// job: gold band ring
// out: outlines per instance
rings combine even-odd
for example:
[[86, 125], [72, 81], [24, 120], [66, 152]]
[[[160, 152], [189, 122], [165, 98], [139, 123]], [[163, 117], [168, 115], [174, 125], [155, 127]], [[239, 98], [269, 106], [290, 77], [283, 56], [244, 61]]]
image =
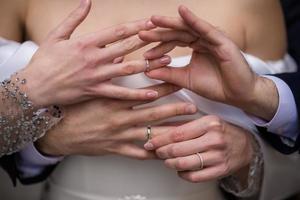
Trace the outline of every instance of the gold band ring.
[[202, 155], [200, 153], [196, 153], [197, 157], [199, 158], [200, 164], [200, 170], [204, 168], [204, 161]]

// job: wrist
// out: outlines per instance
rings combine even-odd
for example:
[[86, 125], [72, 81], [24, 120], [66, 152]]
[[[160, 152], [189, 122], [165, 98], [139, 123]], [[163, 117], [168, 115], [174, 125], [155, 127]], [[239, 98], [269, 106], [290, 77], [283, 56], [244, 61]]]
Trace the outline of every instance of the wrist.
[[38, 140], [34, 143], [35, 147], [39, 153], [45, 156], [50, 157], [59, 157], [66, 156], [62, 154], [59, 149], [54, 146], [50, 145], [47, 141], [47, 138], [42, 138]]
[[256, 82], [254, 91], [252, 95], [251, 100], [245, 103], [242, 109], [246, 112], [250, 114], [258, 117], [263, 119], [267, 121], [270, 121], [274, 116], [275, 115], [278, 108], [279, 102], [279, 96], [277, 88], [275, 84], [272, 80], [269, 79], [264, 77], [258, 76]]
[[31, 69], [30, 63], [26, 68], [18, 73], [19, 78], [26, 81], [26, 86], [24, 89], [28, 97], [35, 107], [39, 108], [43, 108], [47, 107], [51, 105], [47, 100], [50, 99], [46, 96], [47, 92], [42, 92], [45, 91], [45, 87], [48, 85], [44, 83], [46, 82], [40, 80], [39, 72], [35, 70]]
[[247, 188], [248, 186], [249, 175], [251, 168], [251, 163], [253, 162], [254, 156], [254, 150], [253, 146], [254, 140], [253, 136], [248, 133], [246, 133], [245, 137], [247, 138], [247, 142], [245, 145], [246, 149], [244, 152], [244, 157], [242, 158], [241, 159], [242, 162], [239, 169], [237, 169], [233, 175], [239, 182], [243, 189]]

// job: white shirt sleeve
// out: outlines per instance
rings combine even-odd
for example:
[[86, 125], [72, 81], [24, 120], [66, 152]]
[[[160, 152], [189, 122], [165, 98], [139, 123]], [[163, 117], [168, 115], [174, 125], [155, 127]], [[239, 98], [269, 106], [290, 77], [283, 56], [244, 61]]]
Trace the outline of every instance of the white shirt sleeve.
[[32, 143], [25, 148], [21, 151], [17, 153], [16, 160], [18, 171], [20, 172], [19, 176], [22, 178], [28, 178], [37, 176], [42, 173], [44, 169], [45, 169], [49, 166], [54, 165], [60, 162], [63, 158], [64, 157], [51, 157], [43, 155], [38, 151]]
[[13, 41], [6, 40], [2, 38], [0, 38], [0, 80], [3, 80], [10, 77], [13, 73], [20, 70], [26, 66], [27, 65], [38, 48], [38, 46], [34, 43], [30, 41], [25, 42], [21, 44]]
[[293, 94], [289, 87], [285, 82], [278, 78], [273, 76], [263, 76], [273, 81], [277, 88], [279, 96], [279, 104], [276, 113], [273, 118], [268, 122], [256, 117], [250, 116], [250, 117], [257, 126], [264, 127], [270, 132], [281, 136], [283, 141], [286, 145], [293, 146], [294, 143], [299, 135], [298, 118], [297, 108]]

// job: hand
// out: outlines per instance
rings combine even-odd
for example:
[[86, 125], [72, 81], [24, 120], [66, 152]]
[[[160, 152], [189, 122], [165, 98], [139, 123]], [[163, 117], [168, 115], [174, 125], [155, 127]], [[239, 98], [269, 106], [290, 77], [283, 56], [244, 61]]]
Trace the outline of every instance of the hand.
[[159, 69], [146, 73], [150, 78], [157, 79], [172, 83], [191, 90], [200, 95], [209, 99], [232, 105], [240, 108], [250, 113], [268, 120], [272, 119], [278, 107], [278, 96], [276, 86], [271, 80], [259, 76], [252, 71], [237, 46], [220, 31], [208, 23], [197, 17], [185, 7], [182, 6], [178, 9], [182, 19], [159, 16], [153, 16], [152, 19], [153, 24], [164, 29], [149, 31], [142, 31], [139, 35], [142, 40], [149, 42], [161, 42], [163, 43], [144, 54], [147, 59], [152, 59], [160, 56], [172, 50], [177, 46], [186, 46], [194, 49], [190, 63], [185, 68], [175, 68], [167, 67]]
[[[28, 91], [25, 91], [35, 105], [42, 107], [55, 104], [62, 105], [72, 104], [90, 99], [96, 97], [106, 97], [122, 99], [130, 99], [139, 100], [152, 99], [157, 96], [157, 92], [149, 89], [130, 89], [115, 85], [110, 82], [112, 78], [129, 75], [145, 71], [146, 65], [145, 60], [130, 61], [123, 63], [115, 63], [119, 58], [148, 44], [140, 40], [136, 34], [142, 30], [148, 30], [155, 27], [149, 20], [142, 20], [119, 25], [75, 38], [70, 39], [71, 35], [77, 26], [85, 19], [89, 12], [91, 5], [91, 0], [82, 0], [80, 6], [69, 15], [56, 29], [51, 32], [33, 57], [29, 65], [18, 75], [26, 78]], [[162, 62], [156, 59], [150, 62], [151, 68], [162, 67], [170, 62], [169, 56], [164, 58]]]
[[[179, 115], [193, 114], [197, 110], [195, 106], [187, 103], [177, 103], [145, 108], [132, 108], [147, 103], [146, 101], [120, 100], [104, 98], [102, 99], [92, 100], [87, 102], [69, 106], [66, 107], [65, 117], [60, 124], [50, 131], [41, 139], [35, 144], [42, 153], [54, 156], [63, 155], [96, 155], [117, 154], [138, 159], [143, 159], [154, 158], [153, 153], [146, 151], [143, 147], [139, 147], [136, 142], [146, 140], [146, 126], [156, 121]], [[158, 98], [173, 93], [179, 89], [171, 84], [163, 84], [147, 89], [153, 89], [159, 92]], [[156, 135], [169, 129], [171, 126], [152, 126], [154, 135]]]
[[[147, 150], [155, 150], [158, 157], [165, 160], [165, 165], [170, 168], [176, 170], [181, 178], [193, 182], [202, 182], [222, 178], [247, 169], [253, 156], [253, 151], [251, 143], [253, 138], [250, 133], [243, 129], [223, 121], [215, 116], [206, 116], [178, 127], [174, 127], [165, 132], [155, 137], [144, 145]], [[197, 154], [198, 152], [203, 159], [203, 169], [200, 169], [201, 161]]]

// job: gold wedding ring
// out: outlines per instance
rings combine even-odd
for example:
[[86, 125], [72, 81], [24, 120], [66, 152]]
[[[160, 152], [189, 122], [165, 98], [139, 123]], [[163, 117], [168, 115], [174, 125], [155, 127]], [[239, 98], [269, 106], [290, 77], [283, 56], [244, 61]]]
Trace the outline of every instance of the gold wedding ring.
[[146, 141], [150, 140], [152, 137], [151, 135], [152, 133], [151, 125], [149, 125], [147, 126], [146, 135]]
[[204, 161], [202, 155], [200, 153], [196, 153], [197, 157], [199, 158], [200, 164], [200, 170], [202, 170], [204, 166]]
[[145, 68], [146, 66], [145, 71], [149, 71], [150, 67], [150, 63], [148, 59], [145, 59], [146, 64], [145, 66]]

